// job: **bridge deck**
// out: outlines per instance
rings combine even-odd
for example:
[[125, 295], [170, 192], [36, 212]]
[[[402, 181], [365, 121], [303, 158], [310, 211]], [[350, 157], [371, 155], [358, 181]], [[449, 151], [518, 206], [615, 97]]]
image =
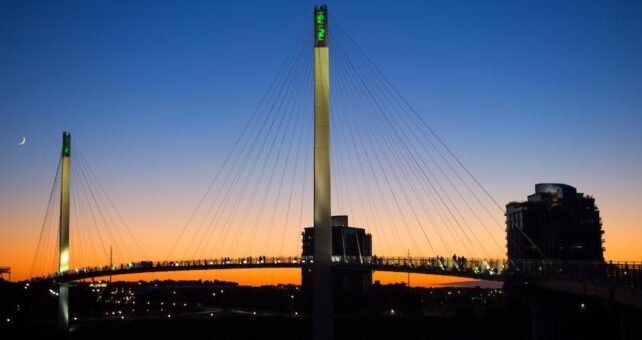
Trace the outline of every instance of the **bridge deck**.
[[[337, 256], [332, 259], [333, 267], [343, 269], [417, 273], [471, 278], [476, 279], [500, 281], [510, 278], [538, 281], [555, 280], [583, 283], [606, 287], [618, 287], [637, 290], [642, 290], [642, 263], [620, 263], [536, 260], [514, 260], [510, 262], [502, 259], [485, 260], [481, 259], [447, 259], [439, 257], [422, 258], [398, 257], [343, 257]], [[144, 261], [128, 263], [112, 267], [108, 266], [81, 268], [34, 278], [31, 281], [41, 281], [66, 282], [96, 277], [143, 273], [206, 270], [271, 268], [299, 268], [312, 264], [313, 257], [261, 257], [225, 258], [187, 261], [166, 261], [160, 262]]]
[[[161, 262], [143, 261], [111, 266], [79, 268], [67, 271], [63, 273], [55, 273], [45, 276], [33, 278], [32, 281], [68, 282], [90, 278], [120, 275], [145, 273], [205, 270], [275, 268], [299, 268], [312, 264], [313, 260], [311, 257], [249, 257], [233, 259], [229, 258], [187, 261], [165, 261]], [[464, 277], [477, 279], [503, 281], [502, 273], [506, 267], [504, 260], [465, 260], [455, 261], [451, 259], [432, 258], [374, 257], [333, 257], [333, 266], [340, 269], [351, 270], [363, 270], [416, 273]]]
[[[589, 295], [642, 309], [642, 263], [619, 263], [537, 260], [513, 260], [509, 262], [505, 260], [457, 259], [447, 259], [439, 257], [425, 258], [391, 257], [332, 257], [333, 268], [344, 270], [363, 270], [427, 274], [462, 277], [475, 279], [499, 281], [512, 280], [531, 283], [538, 287], [575, 294]], [[131, 274], [162, 272], [239, 269], [301, 268], [312, 265], [313, 257], [247, 257], [234, 259], [228, 258], [187, 261], [166, 261], [162, 262], [142, 261], [112, 266], [83, 268], [32, 278], [30, 282], [50, 283], [54, 284], [91, 278]]]

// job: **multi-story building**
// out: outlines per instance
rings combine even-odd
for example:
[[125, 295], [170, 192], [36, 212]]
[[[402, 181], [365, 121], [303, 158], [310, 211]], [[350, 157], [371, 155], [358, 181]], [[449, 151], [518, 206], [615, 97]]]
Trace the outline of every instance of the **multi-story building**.
[[[372, 238], [371, 234], [366, 233], [365, 229], [348, 226], [348, 216], [342, 215], [340, 216], [332, 216], [332, 253], [333, 261], [365, 261], [372, 256]], [[372, 282], [372, 271], [365, 269], [342, 269], [334, 268], [332, 272], [333, 278], [333, 288], [335, 299], [335, 309], [345, 311], [352, 308], [350, 303], [346, 303], [351, 297], [355, 297], [365, 292]], [[302, 235], [302, 257], [310, 257], [314, 256], [314, 227], [306, 227]], [[305, 296], [310, 297], [312, 284], [312, 266], [303, 266], [301, 276]]]
[[526, 202], [512, 202], [506, 205], [507, 229], [507, 243], [509, 259], [542, 259], [545, 255], [547, 259], [574, 260], [603, 261], [603, 231], [599, 211], [595, 204], [594, 198], [577, 192], [576, 188], [565, 184], [549, 183], [541, 183], [535, 185], [535, 193], [529, 196]]

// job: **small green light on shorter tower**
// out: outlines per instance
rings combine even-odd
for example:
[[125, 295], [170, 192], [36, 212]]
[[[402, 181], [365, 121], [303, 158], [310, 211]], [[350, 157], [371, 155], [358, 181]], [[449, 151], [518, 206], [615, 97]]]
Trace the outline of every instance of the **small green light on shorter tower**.
[[64, 132], [63, 135], [63, 142], [62, 155], [65, 156], [70, 156], [71, 144], [71, 136], [69, 132]]

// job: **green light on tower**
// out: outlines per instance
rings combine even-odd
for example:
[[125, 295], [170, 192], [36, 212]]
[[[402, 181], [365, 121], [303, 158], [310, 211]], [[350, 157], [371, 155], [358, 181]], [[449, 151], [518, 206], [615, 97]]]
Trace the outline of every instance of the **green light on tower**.
[[63, 157], [68, 156], [66, 157], [70, 156], [71, 143], [70, 141], [71, 137], [69, 132], [64, 132], [63, 135], [63, 142], [62, 155]]
[[315, 47], [326, 47], [328, 42], [327, 40], [328, 36], [327, 10], [327, 6], [322, 6], [315, 8], [314, 16], [315, 30]]
[[325, 27], [325, 16], [324, 12], [318, 12], [316, 16], [317, 30], [317, 41], [324, 41], [325, 39], [325, 32], [326, 34]]

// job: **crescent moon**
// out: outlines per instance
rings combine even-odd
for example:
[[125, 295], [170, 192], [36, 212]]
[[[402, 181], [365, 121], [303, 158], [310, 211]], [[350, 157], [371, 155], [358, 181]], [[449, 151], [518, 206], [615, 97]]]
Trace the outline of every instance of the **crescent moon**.
[[20, 146], [24, 146], [22, 145], [26, 144], [26, 136], [23, 136], [21, 140], [18, 144]]

